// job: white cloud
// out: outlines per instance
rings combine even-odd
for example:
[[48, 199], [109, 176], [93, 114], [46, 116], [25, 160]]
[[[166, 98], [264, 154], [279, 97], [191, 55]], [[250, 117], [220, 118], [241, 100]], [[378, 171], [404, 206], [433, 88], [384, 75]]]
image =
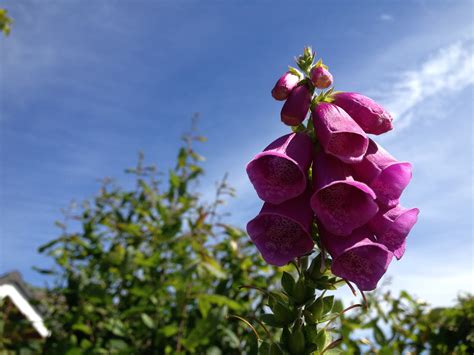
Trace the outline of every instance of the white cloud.
[[474, 41], [472, 39], [464, 41], [460, 41], [439, 50], [433, 54], [424, 62], [420, 65], [418, 69], [408, 70], [397, 75], [400, 79], [393, 84], [391, 88], [385, 91], [390, 93], [390, 97], [382, 99], [386, 106], [395, 118], [397, 122], [397, 131], [410, 126], [415, 116], [414, 111], [419, 104], [442, 97], [447, 94], [458, 92], [474, 83], [473, 46]]
[[389, 22], [393, 21], [393, 16], [389, 14], [384, 13], [379, 16], [379, 20], [387, 22]]

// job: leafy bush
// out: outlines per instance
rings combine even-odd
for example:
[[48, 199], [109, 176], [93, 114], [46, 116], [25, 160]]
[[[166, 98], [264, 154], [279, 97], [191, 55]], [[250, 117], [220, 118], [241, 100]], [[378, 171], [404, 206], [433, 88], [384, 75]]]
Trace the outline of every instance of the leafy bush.
[[[352, 313], [341, 318], [341, 332], [345, 340], [344, 344], [345, 354], [358, 354], [362, 352], [370, 354], [418, 354], [422, 353], [439, 354], [474, 354], [474, 296], [470, 295], [459, 296], [457, 304], [453, 307], [441, 308], [430, 308], [426, 302], [414, 298], [405, 291], [401, 292], [397, 298], [393, 297], [389, 291], [382, 293], [378, 291], [368, 296], [370, 308], [368, 312], [360, 313]], [[356, 340], [354, 334], [357, 329], [367, 333], [367, 337]]]
[[[106, 179], [94, 199], [84, 202], [78, 210], [66, 214], [66, 223], [57, 223], [62, 231], [58, 238], [42, 246], [39, 251], [49, 255], [55, 260], [55, 267], [49, 270], [37, 269], [42, 273], [54, 275], [55, 285], [48, 290], [48, 314], [46, 318], [53, 335], [47, 339], [44, 351], [48, 353], [164, 353], [235, 354], [255, 352], [257, 344], [251, 332], [236, 320], [227, 318], [229, 313], [259, 312], [259, 297], [253, 289], [238, 290], [238, 286], [251, 283], [256, 286], [265, 287], [277, 276], [260, 258], [243, 231], [233, 226], [222, 223], [218, 208], [226, 196], [233, 195], [233, 191], [227, 184], [225, 178], [217, 185], [216, 197], [213, 203], [205, 203], [195, 191], [195, 185], [204, 171], [199, 163], [202, 159], [194, 150], [191, 143], [203, 137], [189, 135], [184, 138], [185, 143], [179, 151], [175, 168], [169, 171], [165, 184], [155, 166], [144, 166], [142, 154], [136, 168], [126, 170], [135, 177], [135, 188], [126, 189]], [[70, 231], [70, 224], [79, 226]]]

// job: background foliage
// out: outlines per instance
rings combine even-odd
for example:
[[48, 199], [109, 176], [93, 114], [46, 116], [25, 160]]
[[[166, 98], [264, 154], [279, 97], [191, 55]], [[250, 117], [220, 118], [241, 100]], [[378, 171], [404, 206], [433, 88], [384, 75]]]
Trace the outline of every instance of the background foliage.
[[470, 295], [463, 295], [459, 297], [455, 306], [446, 308], [430, 308], [428, 304], [422, 300], [418, 300], [405, 291], [401, 291], [397, 298], [388, 291], [382, 292], [380, 289], [368, 295], [369, 308], [368, 312], [356, 312], [345, 314], [341, 320], [341, 333], [345, 340], [343, 347], [345, 354], [419, 354], [423, 353], [436, 354], [452, 354], [461, 355], [474, 353], [474, 297]]
[[[62, 231], [58, 238], [41, 247], [40, 251], [51, 256], [55, 262], [54, 269], [38, 271], [55, 276], [56, 284], [49, 290], [47, 324], [53, 332], [45, 345], [45, 351], [51, 353], [163, 353], [236, 354], [255, 351], [256, 341], [240, 323], [226, 316], [233, 312], [244, 314], [258, 307], [258, 296], [254, 290], [239, 290], [238, 286], [250, 283], [262, 287], [272, 284], [275, 273], [265, 265], [241, 230], [221, 222], [218, 208], [223, 202], [223, 198], [234, 193], [224, 180], [218, 184], [214, 202], [209, 204], [203, 201], [193, 187], [203, 172], [199, 162], [203, 159], [192, 149], [192, 142], [204, 138], [188, 135], [178, 155], [176, 165], [167, 175], [160, 175], [154, 166], [144, 166], [142, 155], [136, 167], [126, 171], [135, 177], [134, 189], [125, 189], [106, 179], [96, 197], [83, 203], [78, 211], [68, 213], [65, 223], [57, 223]], [[68, 224], [79, 224], [78, 231], [68, 231]]]

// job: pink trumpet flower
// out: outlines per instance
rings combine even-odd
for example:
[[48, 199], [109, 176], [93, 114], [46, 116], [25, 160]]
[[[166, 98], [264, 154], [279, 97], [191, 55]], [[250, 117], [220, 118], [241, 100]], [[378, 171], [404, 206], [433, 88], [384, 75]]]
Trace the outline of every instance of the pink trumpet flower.
[[314, 243], [310, 234], [313, 217], [313, 213], [309, 204], [310, 191], [307, 191], [297, 197], [287, 201], [279, 205], [273, 205], [265, 202], [257, 217], [256, 217], [247, 224], [247, 232], [266, 262], [272, 265], [281, 266], [286, 264], [295, 258], [308, 253], [313, 249]]
[[371, 99], [358, 93], [350, 92], [341, 92], [333, 95], [334, 100], [333, 103], [342, 108], [353, 118], [366, 133], [378, 135], [389, 131], [393, 128], [392, 123], [393, 118], [388, 111]]
[[344, 237], [333, 235], [320, 227], [320, 236], [323, 247], [329, 252], [333, 259], [331, 268], [332, 274], [348, 280], [356, 284], [359, 289], [363, 291], [369, 291], [375, 289], [379, 281], [386, 271], [392, 259], [393, 255], [385, 246], [376, 242], [372, 234], [365, 226], [354, 231], [351, 235]]
[[291, 92], [283, 106], [281, 112], [281, 121], [285, 124], [291, 126], [296, 126], [303, 122], [305, 119], [310, 106], [312, 94], [308, 87], [305, 85], [301, 85], [294, 88]]
[[373, 190], [365, 184], [354, 180], [350, 172], [349, 166], [335, 158], [320, 151], [315, 156], [313, 164], [313, 181], [314, 193], [311, 199], [311, 206], [317, 217], [328, 231], [333, 234], [341, 236], [346, 236], [352, 233], [354, 229], [358, 228], [364, 225], [378, 212], [378, 207], [375, 201], [376, 196]]
[[282, 101], [287, 99], [290, 93], [297, 85], [299, 81], [299, 77], [287, 71], [277, 82], [271, 92], [273, 98], [279, 101]]
[[255, 156], [253, 160], [249, 162], [246, 169], [250, 180], [256, 190], [259, 197], [266, 202], [274, 204], [278, 204], [295, 197], [301, 194], [305, 189], [307, 185], [307, 174], [312, 158], [312, 142], [308, 135], [301, 133], [292, 133], [279, 138], [272, 143], [262, 152]]
[[402, 193], [412, 178], [412, 167], [410, 163], [398, 161], [374, 141], [370, 140], [366, 155], [361, 163], [352, 165], [355, 175], [357, 179], [366, 183], [371, 187], [377, 196], [377, 201], [382, 205], [388, 207], [392, 207], [396, 206]]
[[332, 155], [349, 164], [362, 161], [363, 157], [367, 150], [368, 144], [368, 139], [364, 131], [358, 125], [344, 110], [337, 106], [329, 103], [321, 103], [312, 110], [313, 123], [316, 134], [320, 142], [326, 153]]
[[406, 238], [414, 225], [417, 221], [419, 209], [415, 208], [407, 209], [399, 205], [396, 206], [396, 207], [385, 212], [380, 212], [370, 221], [368, 225], [371, 230], [376, 236], [378, 242], [386, 246], [395, 256], [399, 260], [403, 255], [405, 251]]

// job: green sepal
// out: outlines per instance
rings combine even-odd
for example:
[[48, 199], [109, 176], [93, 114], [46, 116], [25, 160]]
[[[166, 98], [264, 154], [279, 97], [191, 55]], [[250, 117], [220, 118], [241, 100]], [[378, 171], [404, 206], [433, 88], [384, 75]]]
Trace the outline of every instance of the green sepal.
[[303, 74], [297, 69], [291, 66], [288, 66], [289, 72], [292, 74], [297, 76], [301, 79], [303, 76]]
[[325, 270], [325, 266], [323, 272], [321, 269], [322, 262], [321, 259], [321, 254], [318, 254], [312, 261], [309, 268], [306, 273], [309, 278], [315, 282], [319, 280], [319, 279], [323, 274]]
[[281, 328], [285, 325], [278, 321], [277, 320], [274, 314], [272, 314], [266, 313], [268, 314], [263, 314], [260, 316], [260, 320], [264, 322], [266, 324], [274, 327]]
[[258, 350], [258, 354], [265, 355], [269, 355], [270, 351], [270, 344], [266, 342], [262, 342], [259, 347]]
[[291, 296], [296, 283], [292, 275], [287, 272], [283, 272], [281, 279], [281, 283], [283, 288], [288, 295]]
[[291, 335], [290, 331], [289, 331], [288, 327], [284, 327], [280, 337], [280, 343], [285, 347], [283, 348], [288, 349], [289, 340]]
[[271, 308], [274, 314], [275, 318], [275, 319], [279, 324], [286, 325], [291, 324], [295, 319], [297, 315], [298, 314], [294, 311], [293, 311], [283, 303], [278, 301], [276, 301]]
[[324, 304], [323, 299], [319, 296], [308, 308], [307, 306], [307, 310], [311, 313], [312, 317], [311, 316], [311, 321], [316, 322], [314, 323], [318, 322], [323, 314]]
[[284, 355], [284, 353], [278, 344], [274, 343], [273, 342], [270, 346], [269, 355]]
[[322, 299], [323, 305], [323, 314], [327, 314], [328, 313], [332, 310], [334, 303], [334, 297], [332, 294], [331, 296], [327, 296]]
[[327, 340], [327, 334], [325, 330], [320, 330], [317, 335], [315, 339], [315, 344], [316, 344], [319, 351], [322, 351], [324, 348], [326, 344]]
[[318, 335], [317, 327], [314, 325], [307, 325], [304, 327], [304, 331], [306, 343], [312, 344], [316, 344], [317, 335]]
[[298, 126], [291, 126], [292, 132], [297, 133], [304, 132], [306, 128], [303, 124], [299, 124]]
[[296, 305], [302, 305], [304, 304], [314, 296], [314, 289], [310, 284], [305, 282], [305, 280], [300, 278], [296, 284], [295, 285], [293, 292], [293, 301], [294, 301]]

